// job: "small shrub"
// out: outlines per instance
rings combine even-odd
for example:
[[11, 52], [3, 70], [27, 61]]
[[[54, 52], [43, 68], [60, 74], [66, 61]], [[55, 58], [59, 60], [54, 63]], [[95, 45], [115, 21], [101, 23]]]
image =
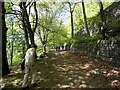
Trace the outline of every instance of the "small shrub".
[[79, 37], [75, 37], [74, 39], [74, 43], [85, 43], [92, 42], [96, 41], [101, 40], [103, 39], [103, 35], [99, 34], [96, 34], [96, 35], [88, 37], [83, 38]]

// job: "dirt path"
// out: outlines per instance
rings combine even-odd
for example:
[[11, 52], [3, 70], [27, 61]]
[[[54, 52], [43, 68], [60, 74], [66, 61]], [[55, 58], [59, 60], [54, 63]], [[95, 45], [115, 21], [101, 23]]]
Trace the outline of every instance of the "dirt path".
[[[111, 87], [111, 83], [113, 80], [117, 80], [120, 81], [120, 68], [114, 67], [104, 62], [93, 59], [79, 53], [72, 53], [69, 51], [62, 51], [60, 52], [50, 51], [47, 57], [37, 62], [38, 66], [38, 72], [37, 83], [38, 83], [37, 87], [34, 87], [34, 89], [45, 88], [109, 88]], [[12, 67], [11, 74], [8, 75], [3, 78], [3, 86], [8, 87], [20, 88], [22, 83], [23, 75], [25, 75], [21, 72], [19, 67], [18, 66], [14, 67], [16, 66]], [[31, 77], [28, 78], [30, 78], [29, 81], [30, 83]]]

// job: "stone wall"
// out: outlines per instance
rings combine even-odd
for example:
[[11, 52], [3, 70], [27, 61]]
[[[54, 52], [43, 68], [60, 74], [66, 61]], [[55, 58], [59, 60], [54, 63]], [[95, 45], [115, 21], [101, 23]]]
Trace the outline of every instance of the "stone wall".
[[[119, 26], [119, 22], [117, 27], [115, 24], [116, 27], [112, 28], [112, 30], [111, 30], [107, 33], [111, 38], [107, 40], [101, 40], [93, 42], [86, 43], [82, 43], [78, 45], [79, 44], [73, 45], [72, 51], [73, 50], [85, 53], [93, 57], [99, 58], [108, 62], [111, 62], [115, 64], [120, 66], [120, 27], [118, 29], [118, 25], [119, 27], [120, 25]], [[105, 14], [107, 18], [107, 24], [110, 25], [111, 25], [112, 21], [113, 22], [119, 21], [120, 23], [120, 0], [119, 2], [115, 2], [105, 9]], [[92, 25], [94, 26], [89, 25], [89, 31], [93, 34], [90, 35], [92, 35], [96, 34], [99, 30], [99, 27], [95, 24]], [[81, 32], [86, 30], [82, 30], [80, 31], [75, 35], [78, 37], [86, 37], [85, 32]], [[116, 36], [117, 37], [112, 37], [112, 36]], [[91, 32], [92, 30], [95, 32]], [[92, 27], [94, 28], [91, 28]]]
[[116, 20], [120, 20], [120, 0], [119, 2], [115, 2], [105, 9], [105, 16], [109, 18], [106, 19], [108, 20], [107, 23], [109, 23], [110, 21], [110, 23], [115, 21]]
[[106, 61], [107, 62], [111, 62], [116, 65], [120, 66], [120, 38], [116, 37], [117, 38], [112, 38], [108, 40], [101, 40], [93, 42], [86, 43], [82, 43], [78, 45], [79, 44], [74, 45], [73, 47], [75, 51], [78, 51], [83, 53], [83, 52], [93, 57], [95, 57]]

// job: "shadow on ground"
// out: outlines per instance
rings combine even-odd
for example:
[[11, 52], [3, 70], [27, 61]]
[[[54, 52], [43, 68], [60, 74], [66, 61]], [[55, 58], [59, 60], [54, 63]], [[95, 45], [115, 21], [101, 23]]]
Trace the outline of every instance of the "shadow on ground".
[[[40, 88], [111, 88], [111, 82], [115, 80], [116, 80], [120, 81], [120, 68], [112, 66], [102, 61], [100, 61], [91, 58], [79, 53], [73, 53], [69, 51], [63, 51], [57, 52], [53, 50], [48, 53], [49, 54], [45, 58], [38, 61], [37, 63], [38, 67], [38, 71], [37, 82], [38, 83], [37, 87], [33, 87], [37, 89]], [[23, 75], [24, 75], [21, 71], [19, 67], [20, 66], [15, 66], [11, 68], [11, 73], [3, 78], [2, 86], [9, 87], [15, 87], [20, 88], [22, 83]], [[31, 80], [31, 77], [29, 77], [29, 84]]]

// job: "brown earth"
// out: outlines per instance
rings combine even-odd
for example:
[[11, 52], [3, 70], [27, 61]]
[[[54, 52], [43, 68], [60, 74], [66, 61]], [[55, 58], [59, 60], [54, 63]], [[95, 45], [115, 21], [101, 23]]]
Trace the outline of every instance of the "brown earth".
[[[79, 53], [75, 53], [68, 51], [63, 51], [57, 52], [53, 50], [48, 53], [48, 55], [43, 59], [39, 59], [41, 60], [37, 61], [38, 68], [37, 85], [36, 87], [30, 87], [35, 89], [44, 88], [111, 88], [115, 86], [114, 84], [114, 80], [116, 80], [118, 85], [115, 87], [119, 87], [120, 89], [120, 67], [116, 67], [105, 62], [95, 59], [89, 57], [85, 55]], [[3, 77], [3, 79], [1, 79], [1, 87], [12, 88], [21, 88], [22, 81], [23, 79], [24, 73], [22, 73], [19, 66], [18, 65], [16, 66], [9, 67], [11, 68], [11, 72], [10, 74]], [[31, 80], [31, 74], [29, 78], [29, 84]]]

